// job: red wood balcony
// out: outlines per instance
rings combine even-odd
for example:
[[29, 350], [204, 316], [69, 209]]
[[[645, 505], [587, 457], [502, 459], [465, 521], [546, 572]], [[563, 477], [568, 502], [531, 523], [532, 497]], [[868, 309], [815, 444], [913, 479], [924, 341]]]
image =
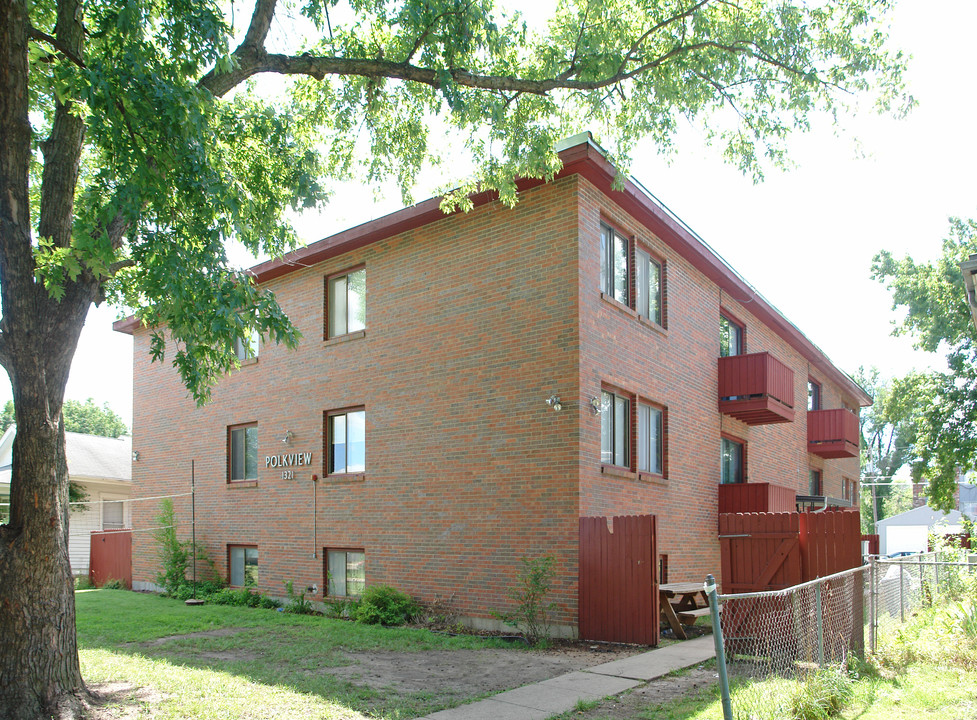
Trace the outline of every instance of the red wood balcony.
[[812, 411], [807, 412], [808, 432], [808, 451], [826, 459], [859, 457], [859, 425], [857, 415], [844, 408]]
[[750, 425], [757, 425], [788, 422], [794, 421], [794, 374], [792, 370], [767, 352], [723, 357], [719, 358], [719, 408], [722, 413], [736, 418]]
[[759, 483], [745, 483], [719, 484], [719, 490], [718, 501], [719, 513], [788, 512], [796, 512], [796, 490], [770, 483], [761, 482]]

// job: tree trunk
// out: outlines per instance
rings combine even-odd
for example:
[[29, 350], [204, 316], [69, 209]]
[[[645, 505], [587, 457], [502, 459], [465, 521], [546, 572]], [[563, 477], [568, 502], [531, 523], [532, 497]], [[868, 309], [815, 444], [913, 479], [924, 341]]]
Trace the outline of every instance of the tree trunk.
[[64, 447], [64, 432], [59, 413], [54, 423], [45, 418], [43, 398], [28, 398], [21, 394], [15, 397], [17, 432], [13, 447], [13, 474], [11, 478], [11, 513], [9, 525], [0, 527], [0, 636], [3, 640], [0, 655], [0, 718], [14, 720], [72, 716], [86, 692], [81, 677], [77, 649], [73, 585], [68, 554], [67, 470]]

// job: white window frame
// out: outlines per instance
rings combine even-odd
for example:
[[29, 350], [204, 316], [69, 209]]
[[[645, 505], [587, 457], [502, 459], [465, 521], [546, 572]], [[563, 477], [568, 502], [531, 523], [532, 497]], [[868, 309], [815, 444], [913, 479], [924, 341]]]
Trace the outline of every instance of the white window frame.
[[[326, 340], [364, 331], [366, 327], [366, 268], [361, 266], [326, 278]], [[362, 289], [358, 294], [354, 288], [354, 284], [360, 285]]]
[[[635, 309], [639, 315], [658, 325], [663, 325], [662, 318], [662, 277], [663, 273], [662, 264], [649, 253], [637, 247], [635, 253], [636, 300]], [[652, 284], [652, 274], [654, 278], [654, 284]]]
[[[257, 435], [258, 427], [257, 423], [244, 423], [227, 427], [227, 474], [228, 482], [241, 482], [256, 481], [258, 477], [258, 442]], [[234, 438], [236, 433], [242, 433], [243, 440], [242, 445], [242, 455], [240, 462], [243, 475], [239, 477], [234, 477], [235, 461], [235, 442]], [[249, 475], [248, 471], [249, 439], [249, 433], [251, 436], [250, 440], [253, 444], [254, 462], [253, 474]]]
[[646, 402], [638, 401], [638, 458], [637, 463], [638, 471], [664, 476], [665, 452], [665, 412], [662, 407]]
[[[350, 474], [360, 474], [365, 472], [366, 442], [366, 424], [364, 407], [356, 407], [337, 411], [330, 411], [326, 413], [327, 439], [326, 475]], [[336, 438], [339, 431], [337, 422], [342, 418], [342, 427], [344, 452], [342, 465], [337, 465], [335, 456]], [[361, 442], [363, 447], [362, 462], [352, 465], [350, 455], [350, 447], [355, 440]], [[362, 438], [350, 439], [351, 416], [356, 416], [355, 421], [357, 426], [362, 428]]]
[[601, 464], [627, 468], [631, 469], [631, 406], [632, 400], [629, 396], [606, 389], [601, 389]]
[[[324, 583], [327, 597], [358, 597], [363, 591], [350, 593], [349, 586], [351, 564], [362, 563], [362, 579], [358, 581], [365, 587], [366, 577], [366, 554], [364, 549], [346, 548], [327, 548], [325, 552], [326, 582]], [[340, 564], [340, 556], [342, 560], [343, 573], [341, 578], [338, 572], [333, 572]]]

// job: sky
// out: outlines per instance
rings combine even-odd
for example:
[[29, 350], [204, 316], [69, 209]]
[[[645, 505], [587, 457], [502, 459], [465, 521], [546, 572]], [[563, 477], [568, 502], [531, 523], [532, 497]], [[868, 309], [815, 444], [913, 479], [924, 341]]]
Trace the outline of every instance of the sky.
[[[872, 257], [882, 249], [921, 261], [936, 259], [951, 216], [977, 216], [977, 141], [974, 130], [977, 102], [971, 75], [977, 56], [971, 30], [977, 26], [977, 3], [970, 0], [902, 0], [892, 17], [891, 40], [912, 57], [906, 81], [918, 104], [905, 120], [865, 113], [840, 119], [839, 128], [822, 123], [812, 133], [794, 136], [788, 148], [794, 165], [789, 171], [768, 170], [764, 181], [756, 185], [722, 160], [720, 149], [708, 146], [695, 132], [680, 133], [677, 153], [665, 160], [651, 143], [641, 144], [632, 158], [631, 174], [675, 213], [846, 372], [853, 373], [861, 366], [878, 367], [886, 378], [900, 376], [914, 368], [940, 367], [940, 358], [913, 350], [909, 339], [890, 337], [895, 314], [888, 291], [870, 277]], [[66, 398], [107, 403], [131, 425], [132, 337], [111, 331], [119, 311], [105, 306], [90, 311], [66, 389]], [[400, 194], [393, 191], [376, 203], [362, 187], [342, 187], [322, 215], [301, 217], [296, 227], [308, 243], [400, 208]], [[0, 382], [0, 404], [12, 397], [5, 375]]]

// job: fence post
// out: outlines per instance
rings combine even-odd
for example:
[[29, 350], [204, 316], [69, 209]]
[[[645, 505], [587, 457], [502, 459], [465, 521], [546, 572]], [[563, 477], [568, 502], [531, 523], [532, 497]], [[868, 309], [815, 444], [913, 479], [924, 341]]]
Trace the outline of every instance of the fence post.
[[904, 604], [905, 575], [904, 564], [901, 559], [898, 562], [897, 566], [899, 570], [900, 604], [900, 622], [904, 623], [905, 619], [904, 614]]
[[823, 623], [822, 584], [820, 583], [815, 586], [816, 619], [817, 629], [818, 655], [819, 667], [823, 668], [825, 663], [824, 648]]
[[920, 599], [919, 603], [920, 607], [926, 605], [926, 587], [923, 562], [923, 554], [921, 553], [918, 557], [918, 566], [920, 590]]
[[873, 555], [869, 560], [869, 601], [870, 605], [869, 618], [869, 634], [870, 652], [874, 656], [876, 649], [877, 600], [876, 593], [876, 559]]
[[727, 671], [721, 622], [720, 621], [716, 582], [714, 576], [710, 574], [706, 578], [704, 589], [707, 594], [710, 608], [716, 654], [721, 690], [722, 705], [724, 720], [733, 720], [730, 692]]

